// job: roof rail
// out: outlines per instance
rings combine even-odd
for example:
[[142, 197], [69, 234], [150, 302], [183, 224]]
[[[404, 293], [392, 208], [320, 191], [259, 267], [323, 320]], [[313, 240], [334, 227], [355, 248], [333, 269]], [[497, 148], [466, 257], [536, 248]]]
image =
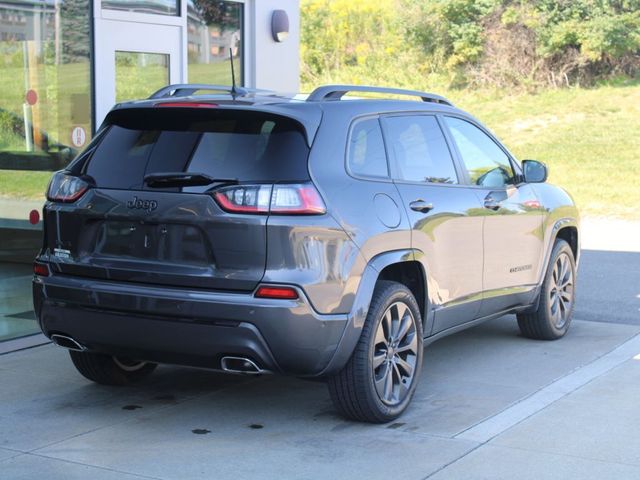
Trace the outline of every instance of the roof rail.
[[174, 84], [163, 87], [151, 95], [148, 99], [157, 99], [165, 97], [178, 97], [191, 96], [196, 92], [202, 90], [208, 90], [227, 93], [237, 96], [246, 96], [251, 93], [264, 92], [268, 92], [265, 90], [251, 89], [243, 87], [234, 87], [226, 85], [204, 84]]
[[448, 100], [441, 96], [429, 93], [413, 90], [381, 87], [350, 85], [326, 85], [316, 88], [309, 96], [306, 101], [316, 101], [339, 100], [346, 94], [350, 92], [387, 93], [387, 94], [404, 95], [418, 97], [425, 102], [437, 103], [452, 106], [453, 104]]

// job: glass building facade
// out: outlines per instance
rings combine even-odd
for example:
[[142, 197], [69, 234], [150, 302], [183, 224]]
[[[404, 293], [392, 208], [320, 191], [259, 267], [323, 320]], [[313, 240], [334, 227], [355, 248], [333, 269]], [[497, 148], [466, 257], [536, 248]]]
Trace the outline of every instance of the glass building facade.
[[[116, 102], [146, 97], [167, 83], [204, 83], [231, 84], [230, 51], [233, 55], [237, 82], [242, 84], [244, 65], [244, 2], [200, 0], [189, 0], [183, 5], [176, 0], [46, 0], [39, 1], [0, 0], [0, 342], [38, 332], [31, 300], [32, 261], [41, 245], [42, 225], [39, 218], [51, 172], [63, 169], [88, 142], [109, 106]], [[114, 39], [113, 31], [122, 33], [126, 38]], [[148, 34], [157, 36], [157, 42], [149, 41]]]

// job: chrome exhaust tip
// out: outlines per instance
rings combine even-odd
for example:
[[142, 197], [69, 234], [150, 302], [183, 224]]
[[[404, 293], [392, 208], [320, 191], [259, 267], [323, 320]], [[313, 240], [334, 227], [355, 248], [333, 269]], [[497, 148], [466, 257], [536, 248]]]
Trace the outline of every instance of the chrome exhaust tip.
[[221, 366], [223, 371], [231, 373], [247, 374], [252, 375], [266, 373], [266, 371], [262, 369], [253, 361], [245, 357], [226, 356], [221, 359]]
[[52, 342], [59, 346], [70, 350], [82, 352], [82, 351], [86, 351], [86, 347], [85, 347], [78, 342], [72, 338], [64, 335], [58, 334], [53, 334], [50, 338]]

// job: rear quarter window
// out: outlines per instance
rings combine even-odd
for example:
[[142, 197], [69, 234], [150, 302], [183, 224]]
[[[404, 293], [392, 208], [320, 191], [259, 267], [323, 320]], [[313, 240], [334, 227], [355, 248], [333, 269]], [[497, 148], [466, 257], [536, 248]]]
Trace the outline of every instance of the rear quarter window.
[[348, 142], [347, 159], [348, 168], [349, 172], [357, 176], [380, 177], [388, 177], [388, 167], [384, 143], [381, 128], [378, 118], [369, 118], [358, 120], [351, 128]]

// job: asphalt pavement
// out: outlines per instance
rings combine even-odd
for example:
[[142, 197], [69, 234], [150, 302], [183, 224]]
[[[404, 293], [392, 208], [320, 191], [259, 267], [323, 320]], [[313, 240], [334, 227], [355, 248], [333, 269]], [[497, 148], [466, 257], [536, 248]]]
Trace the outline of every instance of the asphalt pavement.
[[64, 350], [48, 345], [0, 356], [0, 478], [5, 479], [242, 479], [567, 479], [640, 479], [640, 281], [640, 248], [636, 248], [640, 225], [586, 223], [579, 280], [579, 297], [572, 328], [564, 339], [553, 342], [531, 341], [520, 336], [513, 316], [503, 317], [436, 342], [425, 350], [425, 365], [415, 399], [406, 414], [389, 425], [368, 425], [346, 421], [335, 414], [323, 383], [273, 376], [254, 378], [227, 376], [207, 371], [161, 366], [149, 380], [131, 388], [110, 388], [90, 384], [76, 373]]
[[575, 317], [584, 320], [599, 322], [622, 323], [640, 325], [640, 221], [633, 222], [599, 219], [585, 219], [583, 223], [582, 257], [579, 268]]

